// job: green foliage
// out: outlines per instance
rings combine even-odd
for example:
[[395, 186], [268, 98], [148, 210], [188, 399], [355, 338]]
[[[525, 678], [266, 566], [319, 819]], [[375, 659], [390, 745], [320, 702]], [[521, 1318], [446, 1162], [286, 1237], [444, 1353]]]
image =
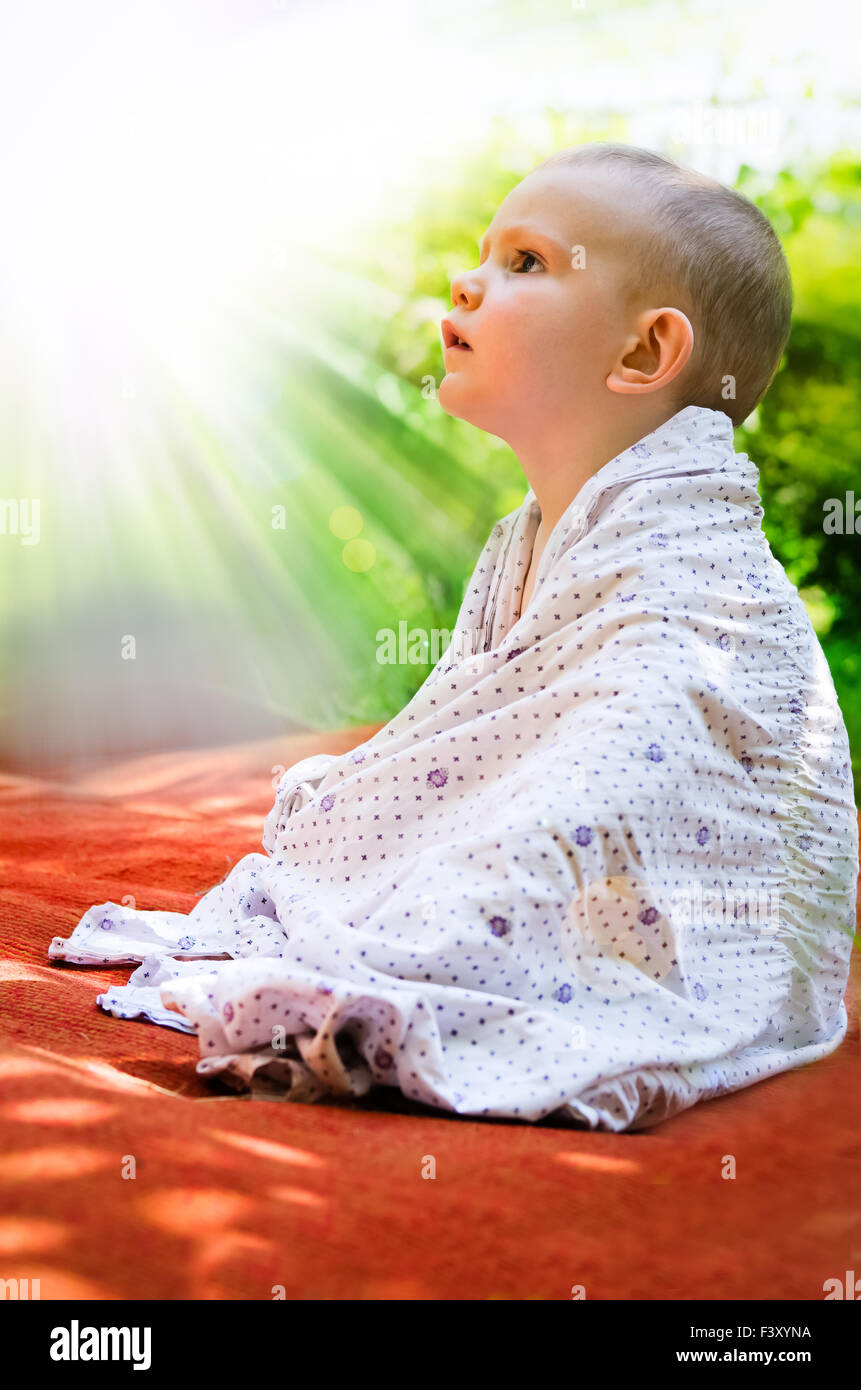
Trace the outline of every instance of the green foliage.
[[845, 502], [847, 492], [861, 494], [857, 464], [861, 453], [861, 279], [857, 251], [861, 220], [861, 161], [837, 153], [826, 165], [782, 173], [768, 184], [751, 169], [742, 168], [737, 186], [761, 206], [780, 233], [792, 272], [795, 301], [792, 332], [782, 366], [764, 400], [737, 434], [738, 447], [747, 450], [759, 467], [765, 530], [773, 550], [804, 598], [828, 660], [850, 736], [857, 801], [861, 787], [861, 654], [858, 637], [861, 602], [861, 520], [858, 516], [859, 533], [827, 534], [824, 528], [829, 498]]

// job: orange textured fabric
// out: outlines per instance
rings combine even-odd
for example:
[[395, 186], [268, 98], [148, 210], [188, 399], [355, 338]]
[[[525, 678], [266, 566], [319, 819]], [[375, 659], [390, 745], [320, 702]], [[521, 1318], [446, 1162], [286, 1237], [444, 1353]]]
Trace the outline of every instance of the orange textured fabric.
[[258, 847], [276, 770], [316, 751], [345, 752], [374, 730], [360, 729], [209, 751], [141, 758], [39, 782], [0, 778], [3, 955], [0, 970], [0, 1278], [40, 1278], [42, 1298], [264, 1298], [280, 1287], [287, 1298], [568, 1299], [579, 1284], [589, 1299], [822, 1299], [824, 1280], [861, 1270], [861, 1048], [859, 1044], [857, 951], [847, 998], [850, 1030], [839, 1050], [823, 1061], [698, 1106], [646, 1132], [617, 1135], [450, 1117], [384, 1092], [359, 1101], [310, 1105], [234, 1098], [196, 1075], [196, 1038], [144, 1023], [115, 1020], [95, 1006], [96, 993], [130, 973], [48, 965], [45, 952], [53, 934], [67, 934], [90, 904], [131, 895], [139, 906], [187, 910], [244, 854]]

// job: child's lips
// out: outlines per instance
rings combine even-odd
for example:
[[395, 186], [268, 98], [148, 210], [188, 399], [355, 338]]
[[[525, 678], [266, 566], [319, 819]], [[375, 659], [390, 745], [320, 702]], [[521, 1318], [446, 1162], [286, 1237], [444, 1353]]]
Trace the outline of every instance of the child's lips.
[[443, 319], [441, 326], [444, 352], [453, 351], [467, 352], [472, 351], [470, 344], [460, 335], [457, 329], [448, 319]]

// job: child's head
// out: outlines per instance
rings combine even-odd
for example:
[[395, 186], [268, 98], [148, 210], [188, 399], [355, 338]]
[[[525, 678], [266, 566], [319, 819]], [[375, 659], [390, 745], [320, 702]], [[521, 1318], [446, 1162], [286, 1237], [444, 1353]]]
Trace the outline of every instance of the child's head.
[[789, 335], [793, 292], [787, 263], [774, 229], [757, 207], [734, 190], [649, 151], [623, 145], [589, 143], [554, 154], [517, 185], [502, 202], [483, 239], [479, 267], [453, 280], [450, 322], [473, 351], [445, 351], [446, 373], [438, 395], [445, 410], [507, 440], [516, 449], [551, 431], [586, 428], [598, 413], [615, 416], [636, 435], [650, 431], [688, 404], [724, 411], [737, 426], [748, 416], [770, 385]]

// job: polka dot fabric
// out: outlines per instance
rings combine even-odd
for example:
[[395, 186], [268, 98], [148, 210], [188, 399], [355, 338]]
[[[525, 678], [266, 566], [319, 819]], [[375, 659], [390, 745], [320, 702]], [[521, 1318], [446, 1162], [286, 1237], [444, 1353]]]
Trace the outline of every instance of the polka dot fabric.
[[540, 559], [531, 601], [520, 614], [521, 589], [541, 515], [534, 493], [494, 526], [467, 587], [450, 647], [407, 706], [371, 739], [345, 755], [308, 758], [286, 771], [264, 825], [263, 850], [246, 856], [187, 915], [102, 904], [87, 911], [69, 939], [55, 938], [49, 955], [78, 963], [139, 962], [127, 985], [98, 996], [103, 1009], [197, 1032], [201, 1071], [244, 1090], [257, 1081], [300, 1101], [394, 1085], [411, 1098], [459, 1114], [567, 1122], [610, 1131], [645, 1128], [686, 1107], [821, 1057], [836, 1049], [848, 1027], [843, 999], [853, 935], [858, 833], [847, 735], [828, 668], [803, 605], [764, 537], [756, 466], [733, 448], [732, 422], [722, 413], [691, 406], [598, 470], [560, 518]]

